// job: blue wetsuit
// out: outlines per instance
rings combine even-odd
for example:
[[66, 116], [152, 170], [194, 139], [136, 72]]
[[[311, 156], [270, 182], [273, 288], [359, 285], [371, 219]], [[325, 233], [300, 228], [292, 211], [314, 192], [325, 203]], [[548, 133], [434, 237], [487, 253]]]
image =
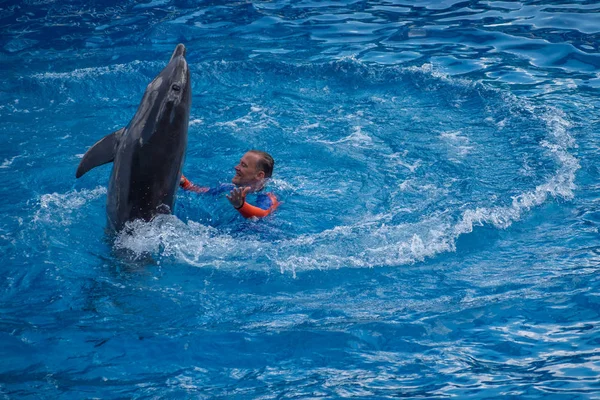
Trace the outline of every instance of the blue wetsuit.
[[[279, 206], [279, 202], [273, 193], [266, 193], [261, 191], [256, 193], [250, 193], [241, 208], [237, 209], [240, 214], [246, 218], [250, 218], [254, 217], [261, 218], [267, 216]], [[216, 188], [201, 187], [192, 183], [182, 175], [182, 179], [180, 186], [185, 190], [212, 195], [216, 195], [233, 190], [236, 186], [232, 184], [222, 184]], [[250, 204], [248, 201], [248, 197], [252, 197], [254, 205]]]

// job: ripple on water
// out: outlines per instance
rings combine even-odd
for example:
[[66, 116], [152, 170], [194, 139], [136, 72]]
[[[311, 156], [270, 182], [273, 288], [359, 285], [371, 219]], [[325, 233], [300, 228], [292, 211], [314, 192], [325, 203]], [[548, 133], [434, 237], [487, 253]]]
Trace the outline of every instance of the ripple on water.
[[[292, 217], [297, 225], [289, 238], [270, 236], [267, 241], [261, 230], [251, 232], [245, 241], [207, 220], [193, 221], [203, 204], [201, 200], [182, 200], [188, 213], [184, 223], [173, 217], [132, 225], [130, 233], [118, 237], [117, 247], [130, 249], [136, 254], [151, 253], [199, 266], [247, 267], [247, 254], [262, 261], [256, 268], [287, 271], [410, 264], [455, 250], [457, 238], [487, 224], [502, 230], [522, 219], [524, 213], [547, 202], [549, 198], [572, 199], [578, 160], [569, 153], [573, 144], [566, 115], [557, 110], [518, 98], [476, 82], [450, 77], [426, 65], [419, 68], [376, 67], [350, 58], [318, 66], [267, 65], [256, 70], [253, 79], [246, 77], [247, 63], [207, 63], [198, 66], [200, 87], [237, 99], [234, 107], [223, 107], [222, 96], [204, 95], [203, 107], [192, 118], [203, 123], [189, 127], [191, 138], [210, 134], [212, 158], [218, 164], [229, 155], [225, 143], [235, 136], [241, 150], [259, 131], [266, 148], [286, 144], [278, 158], [283, 160], [280, 176], [272, 185], [284, 195], [280, 218], [264, 222], [279, 231], [278, 220]], [[190, 140], [190, 171], [207, 161], [195, 160], [195, 154], [208, 154], [203, 142]], [[304, 153], [313, 160], [290, 169], [284, 160], [296, 157]], [[264, 88], [280, 94], [276, 101], [265, 104], [261, 95]], [[356, 199], [365, 206], [349, 207], [344, 214], [337, 213], [335, 204], [357, 204]], [[279, 81], [282, 75], [296, 75], [297, 82]], [[362, 88], [354, 95], [347, 97], [349, 87]], [[331, 169], [331, 160], [340, 167]]]

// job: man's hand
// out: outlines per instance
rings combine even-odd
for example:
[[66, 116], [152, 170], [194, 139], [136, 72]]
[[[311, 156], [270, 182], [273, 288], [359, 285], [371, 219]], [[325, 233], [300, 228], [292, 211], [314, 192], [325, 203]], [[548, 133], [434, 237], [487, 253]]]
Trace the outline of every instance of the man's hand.
[[229, 195], [226, 196], [229, 201], [233, 206], [234, 208], [239, 209], [244, 205], [245, 199], [247, 194], [250, 190], [252, 188], [248, 187], [242, 187], [244, 188], [239, 187], [241, 188], [235, 188], [231, 191]]

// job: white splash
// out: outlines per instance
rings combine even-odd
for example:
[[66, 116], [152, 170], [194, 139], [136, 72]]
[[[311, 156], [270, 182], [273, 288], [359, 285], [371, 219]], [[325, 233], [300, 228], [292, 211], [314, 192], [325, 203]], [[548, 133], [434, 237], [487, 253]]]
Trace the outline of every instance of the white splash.
[[36, 212], [34, 217], [33, 222], [40, 222], [64, 225], [70, 225], [73, 221], [72, 217], [74, 212], [81, 208], [86, 204], [97, 199], [107, 193], [106, 187], [99, 186], [92, 190], [84, 189], [78, 191], [74, 190], [64, 193], [54, 193], [42, 195], [39, 202], [39, 208]]
[[22, 157], [20, 154], [9, 159], [5, 159], [0, 165], [0, 169], [7, 169], [11, 167], [14, 161], [18, 158]]
[[270, 115], [271, 111], [269, 109], [252, 104], [249, 111], [246, 115], [230, 121], [220, 122], [215, 123], [215, 126], [220, 127], [227, 127], [240, 132], [242, 128], [246, 129], [250, 128], [255, 129], [263, 129], [271, 126], [278, 127], [280, 126], [278, 121]]
[[107, 66], [76, 69], [72, 71], [64, 72], [50, 72], [34, 74], [32, 77], [39, 80], [80, 80], [98, 76], [136, 72], [138, 71], [140, 65], [148, 65], [159, 64], [152, 62], [144, 62], [136, 60], [126, 64], [116, 64]]

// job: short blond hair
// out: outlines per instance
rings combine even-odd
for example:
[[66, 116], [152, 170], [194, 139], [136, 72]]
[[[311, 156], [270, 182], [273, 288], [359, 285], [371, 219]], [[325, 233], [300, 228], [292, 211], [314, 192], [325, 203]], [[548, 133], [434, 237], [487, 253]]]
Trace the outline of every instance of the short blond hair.
[[268, 153], [263, 151], [253, 149], [248, 151], [255, 154], [256, 154], [260, 157], [257, 163], [257, 170], [265, 172], [265, 178], [271, 178], [274, 167], [274, 160], [272, 156]]

